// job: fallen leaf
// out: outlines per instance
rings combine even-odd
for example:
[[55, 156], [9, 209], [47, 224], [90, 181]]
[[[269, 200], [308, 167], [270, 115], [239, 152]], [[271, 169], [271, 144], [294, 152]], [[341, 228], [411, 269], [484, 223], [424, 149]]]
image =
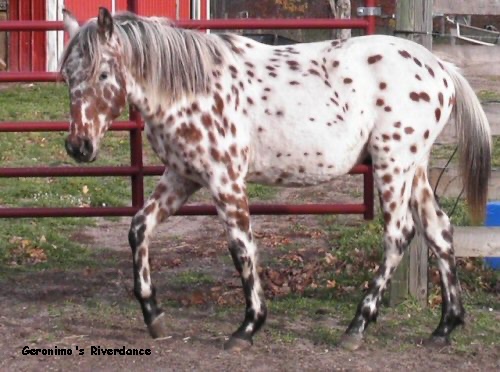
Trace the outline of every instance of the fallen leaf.
[[337, 284], [335, 280], [327, 280], [327, 284], [326, 287], [329, 288], [335, 288]]

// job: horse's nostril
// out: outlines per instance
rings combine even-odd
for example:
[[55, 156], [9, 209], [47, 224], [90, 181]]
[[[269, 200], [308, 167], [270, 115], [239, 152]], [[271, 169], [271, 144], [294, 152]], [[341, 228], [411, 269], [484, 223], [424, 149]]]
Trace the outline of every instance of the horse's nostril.
[[88, 156], [89, 155], [91, 155], [93, 151], [93, 146], [91, 140], [87, 138], [86, 137], [83, 141], [83, 147], [85, 151], [83, 152], [82, 153]]
[[73, 137], [67, 137], [65, 143], [65, 147], [68, 154], [73, 158], [78, 161], [89, 161], [92, 156], [93, 152], [93, 147], [92, 142], [89, 138]]
[[81, 140], [79, 148], [79, 151], [82, 158], [85, 158], [92, 153], [92, 143], [89, 139], [85, 138]]
[[67, 152], [67, 154], [71, 156], [72, 157], [76, 157], [76, 153], [75, 148], [72, 142], [68, 136], [65, 141], [65, 148]]
[[84, 145], [86, 149], [87, 149], [91, 148], [92, 144], [90, 140], [91, 139], [85, 138], [83, 142], [84, 142]]

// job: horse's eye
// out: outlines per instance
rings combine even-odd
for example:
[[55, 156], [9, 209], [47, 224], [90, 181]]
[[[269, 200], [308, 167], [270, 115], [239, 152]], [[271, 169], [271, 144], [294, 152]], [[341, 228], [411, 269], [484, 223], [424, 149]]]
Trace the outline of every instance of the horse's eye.
[[99, 80], [102, 81], [106, 80], [108, 78], [108, 74], [106, 73], [101, 73], [99, 77]]

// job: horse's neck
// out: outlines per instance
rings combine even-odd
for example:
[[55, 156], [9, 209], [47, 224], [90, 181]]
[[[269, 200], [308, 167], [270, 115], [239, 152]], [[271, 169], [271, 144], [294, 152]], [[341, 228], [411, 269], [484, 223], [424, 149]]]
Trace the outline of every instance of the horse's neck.
[[149, 92], [140, 84], [134, 80], [127, 83], [127, 89], [128, 103], [133, 105], [140, 111], [143, 118], [149, 125], [154, 125], [159, 123], [163, 123], [166, 119], [167, 114], [172, 105], [161, 101], [158, 96]]
[[150, 98], [148, 97], [145, 89], [138, 83], [134, 77], [130, 73], [127, 79], [127, 90], [128, 100], [129, 104], [133, 104], [140, 111], [144, 117], [152, 115], [158, 108], [158, 103], [150, 102]]
[[128, 103], [134, 105], [138, 108], [142, 109], [143, 103], [144, 98], [145, 98], [144, 92], [138, 85], [135, 81], [131, 81], [133, 82], [127, 82], [127, 86], [126, 87], [127, 91]]

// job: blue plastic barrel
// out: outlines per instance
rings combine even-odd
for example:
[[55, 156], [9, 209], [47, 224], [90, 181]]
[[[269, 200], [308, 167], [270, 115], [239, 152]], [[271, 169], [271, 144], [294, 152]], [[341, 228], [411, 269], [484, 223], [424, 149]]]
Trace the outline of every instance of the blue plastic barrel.
[[[485, 226], [496, 227], [500, 227], [500, 201], [495, 201], [487, 203], [487, 211], [486, 215]], [[500, 257], [485, 257], [485, 265], [495, 270], [500, 270]]]

